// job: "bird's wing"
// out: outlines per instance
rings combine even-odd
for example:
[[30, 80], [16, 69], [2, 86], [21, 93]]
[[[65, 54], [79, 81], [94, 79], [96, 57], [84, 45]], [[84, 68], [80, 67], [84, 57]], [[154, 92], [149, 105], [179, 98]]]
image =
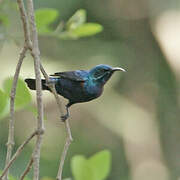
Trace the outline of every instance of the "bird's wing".
[[61, 78], [73, 80], [72, 81], [84, 82], [85, 81], [84, 76], [85, 73], [86, 75], [85, 71], [81, 70], [77, 71], [71, 71], [61, 72], [57, 72], [49, 76], [57, 76]]

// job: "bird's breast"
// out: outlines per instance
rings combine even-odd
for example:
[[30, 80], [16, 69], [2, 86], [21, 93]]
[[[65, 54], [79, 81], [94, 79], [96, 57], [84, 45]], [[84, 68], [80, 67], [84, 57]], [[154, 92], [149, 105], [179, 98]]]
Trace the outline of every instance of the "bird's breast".
[[98, 97], [102, 94], [103, 90], [103, 87], [99, 86], [95, 84], [85, 83], [84, 86], [85, 91], [88, 97], [89, 95], [90, 98], [94, 98], [93, 99]]

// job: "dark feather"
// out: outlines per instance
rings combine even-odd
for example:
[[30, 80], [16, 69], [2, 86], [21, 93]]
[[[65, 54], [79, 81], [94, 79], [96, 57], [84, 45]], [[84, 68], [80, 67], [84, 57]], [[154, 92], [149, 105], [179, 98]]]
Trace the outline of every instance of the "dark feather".
[[64, 72], [57, 72], [49, 76], [56, 76], [60, 77], [64, 79], [68, 79], [73, 81], [84, 82], [85, 80], [84, 81], [83, 77], [81, 73], [83, 71], [68, 71]]
[[[25, 83], [26, 82], [28, 87], [32, 90], [36, 90], [36, 84], [35, 79], [31, 79], [27, 78], [29, 79], [25, 79]], [[42, 89], [45, 90], [50, 90], [48, 86], [47, 87], [45, 79], [43, 79], [41, 80], [42, 84]]]

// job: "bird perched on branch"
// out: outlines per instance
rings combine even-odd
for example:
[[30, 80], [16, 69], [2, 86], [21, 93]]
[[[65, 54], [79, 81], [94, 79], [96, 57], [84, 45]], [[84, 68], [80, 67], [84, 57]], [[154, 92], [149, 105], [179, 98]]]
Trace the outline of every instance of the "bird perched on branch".
[[[55, 73], [52, 75], [50, 75], [50, 81], [55, 84], [55, 88], [58, 94], [69, 100], [68, 104], [66, 106], [67, 113], [63, 117], [62, 115], [61, 118], [64, 122], [69, 116], [69, 107], [74, 104], [76, 103], [87, 102], [99, 97], [102, 93], [103, 92], [103, 88], [106, 83], [110, 78], [114, 72], [118, 71], [122, 71], [125, 72], [125, 70], [119, 67], [114, 68], [108, 65], [102, 64], [96, 66], [89, 70], [80, 70], [63, 72], [59, 72]], [[35, 79], [25, 79], [25, 81], [30, 89], [32, 90], [36, 90], [35, 83]], [[43, 78], [42, 81], [42, 89], [51, 91], [46, 82]]]

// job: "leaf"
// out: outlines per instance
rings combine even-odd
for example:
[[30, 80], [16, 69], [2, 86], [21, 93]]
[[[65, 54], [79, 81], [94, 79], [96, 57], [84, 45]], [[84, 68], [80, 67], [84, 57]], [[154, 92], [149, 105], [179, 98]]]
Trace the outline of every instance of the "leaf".
[[[28, 105], [29, 105], [30, 101], [31, 103], [32, 98], [30, 93], [25, 83], [22, 79], [18, 79], [17, 87], [16, 91], [15, 102], [15, 110], [18, 110], [23, 108]], [[14, 78], [9, 78], [5, 80], [3, 84], [5, 92], [9, 95], [10, 95], [13, 79]]]
[[93, 174], [91, 169], [88, 165], [87, 160], [84, 156], [78, 155], [76, 156], [74, 156], [71, 161], [71, 165], [72, 173], [75, 179], [76, 180], [94, 180], [93, 178]]
[[86, 12], [86, 10], [82, 9], [78, 9], [80, 10], [77, 10], [74, 14], [68, 21], [66, 24], [67, 29], [68, 31], [73, 30], [80, 26], [86, 22], [86, 15], [87, 17]]
[[59, 15], [59, 13], [56, 9], [46, 8], [42, 8], [40, 9], [39, 9], [35, 11], [35, 15], [36, 25], [39, 33], [42, 34], [46, 34], [54, 31], [48, 26], [56, 20]]
[[110, 172], [111, 162], [111, 155], [109, 151], [107, 150], [103, 150], [105, 151], [102, 151], [98, 153], [97, 153], [88, 159], [88, 164], [90, 168], [91, 166], [91, 168], [93, 172], [93, 180], [103, 180], [107, 177]]
[[78, 37], [85, 37], [94, 35], [101, 32], [103, 30], [103, 26], [99, 24], [95, 23], [86, 23], [82, 25], [73, 30], [71, 33]]
[[9, 99], [6, 93], [4, 93], [1, 89], [0, 91], [0, 119], [4, 118], [7, 114], [8, 116], [9, 110]]

